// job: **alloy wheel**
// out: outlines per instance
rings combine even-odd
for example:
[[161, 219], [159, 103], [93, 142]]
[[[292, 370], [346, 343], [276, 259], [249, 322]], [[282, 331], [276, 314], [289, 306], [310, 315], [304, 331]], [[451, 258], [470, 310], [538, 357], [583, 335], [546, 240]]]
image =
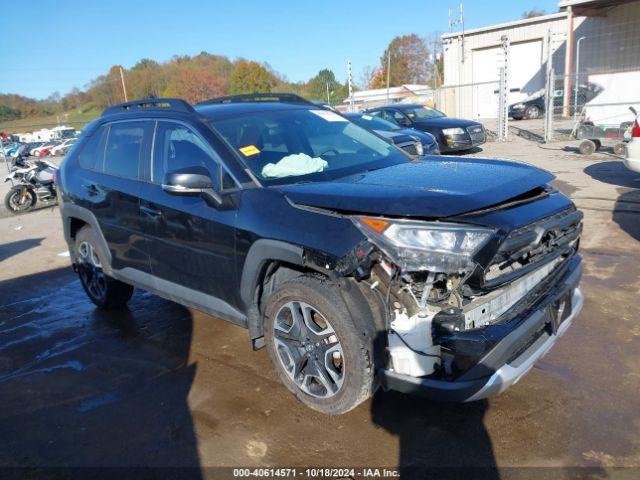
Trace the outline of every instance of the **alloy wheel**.
[[85, 241], [78, 246], [79, 268], [80, 278], [88, 292], [95, 298], [99, 300], [105, 300], [107, 291], [107, 280], [102, 268], [101, 263], [92, 245]]
[[309, 395], [319, 398], [327, 398], [336, 395], [342, 386], [345, 373], [345, 361], [342, 346], [333, 328], [327, 319], [315, 308], [308, 304], [300, 301], [292, 301], [282, 306], [276, 316], [274, 326], [274, 338], [278, 360], [291, 380], [295, 383], [298, 388]]

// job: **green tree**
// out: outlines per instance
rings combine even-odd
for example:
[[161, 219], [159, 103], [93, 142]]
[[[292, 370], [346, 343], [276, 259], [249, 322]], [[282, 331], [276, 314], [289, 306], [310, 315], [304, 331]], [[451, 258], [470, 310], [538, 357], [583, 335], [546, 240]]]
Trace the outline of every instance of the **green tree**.
[[388, 56], [390, 52], [390, 86], [398, 86], [404, 84], [417, 84], [429, 82], [431, 76], [429, 59], [430, 53], [426, 43], [424, 39], [415, 34], [410, 34], [396, 37], [392, 40], [380, 59], [380, 66], [376, 71], [371, 82], [371, 88], [382, 88], [386, 86], [387, 76]]
[[306, 98], [319, 99], [325, 101], [329, 101], [329, 104], [334, 105], [342, 102], [348, 95], [348, 87], [347, 87], [336, 80], [334, 73], [328, 69], [319, 70], [319, 73], [308, 81], [304, 90]]
[[231, 77], [229, 91], [232, 94], [265, 93], [271, 92], [273, 87], [277, 84], [277, 79], [262, 65], [257, 62], [240, 59], [235, 64]]

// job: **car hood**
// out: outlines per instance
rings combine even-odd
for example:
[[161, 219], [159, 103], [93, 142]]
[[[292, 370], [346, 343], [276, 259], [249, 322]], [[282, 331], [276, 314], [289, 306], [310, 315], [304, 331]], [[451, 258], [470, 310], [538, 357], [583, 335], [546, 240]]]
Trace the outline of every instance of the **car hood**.
[[404, 129], [393, 131], [397, 133], [401, 133], [413, 136], [418, 138], [423, 144], [430, 145], [436, 143], [436, 140], [434, 136], [428, 133], [413, 129], [407, 128]]
[[451, 157], [431, 157], [426, 161], [415, 161], [325, 182], [286, 185], [278, 188], [295, 204], [334, 210], [384, 215], [429, 218], [448, 217], [496, 205], [548, 183], [555, 177], [547, 172], [522, 163], [485, 159], [466, 159]]
[[453, 118], [449, 117], [441, 117], [415, 122], [412, 124], [412, 128], [426, 128], [430, 127], [447, 128], [451, 128], [458, 127], [465, 128], [471, 126], [478, 125], [482, 125], [475, 121], [464, 119]]
[[416, 142], [416, 137], [414, 137], [404, 133], [399, 133], [396, 131], [388, 131], [376, 130], [375, 132], [379, 135], [386, 138], [395, 144], [400, 144], [412, 142]]

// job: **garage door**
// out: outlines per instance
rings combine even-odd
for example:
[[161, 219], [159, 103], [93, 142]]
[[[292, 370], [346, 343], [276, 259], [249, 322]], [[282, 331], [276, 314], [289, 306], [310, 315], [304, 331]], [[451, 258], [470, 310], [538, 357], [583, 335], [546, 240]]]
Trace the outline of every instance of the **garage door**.
[[[544, 72], [542, 72], [542, 40], [531, 41], [512, 44], [510, 50], [510, 76], [509, 80], [510, 90], [509, 103], [514, 103], [520, 101], [537, 89], [542, 88], [539, 84], [544, 78]], [[482, 118], [496, 118], [498, 108], [498, 98], [497, 91], [498, 87], [499, 69], [503, 65], [502, 47], [493, 47], [491, 48], [473, 50], [472, 56], [473, 66], [473, 83], [495, 81], [496, 83], [489, 85], [478, 85], [474, 86], [473, 104], [474, 116]], [[542, 79], [538, 78], [542, 73]]]
[[511, 44], [511, 50], [510, 89], [520, 89], [519, 92], [511, 92], [510, 97], [510, 103], [514, 103], [522, 100], [538, 90], [544, 88], [544, 80], [545, 74], [542, 62], [542, 40]]

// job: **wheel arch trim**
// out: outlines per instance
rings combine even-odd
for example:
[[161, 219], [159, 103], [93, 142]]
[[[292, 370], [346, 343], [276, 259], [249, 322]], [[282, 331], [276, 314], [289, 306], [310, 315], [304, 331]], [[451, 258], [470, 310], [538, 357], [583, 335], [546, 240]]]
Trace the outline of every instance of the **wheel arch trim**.
[[75, 240], [72, 231], [72, 223], [74, 219], [81, 220], [95, 230], [99, 243], [96, 247], [99, 249], [103, 259], [103, 269], [108, 274], [112, 274], [112, 270], [111, 266], [112, 258], [111, 253], [106, 240], [103, 234], [97, 219], [91, 211], [85, 208], [72, 204], [63, 204], [60, 208], [63, 221], [63, 229], [64, 237], [68, 245], [71, 259], [74, 264], [77, 259], [75, 252]]
[[260, 239], [253, 243], [246, 256], [242, 270], [240, 285], [240, 295], [243, 303], [248, 311], [253, 307], [254, 297], [254, 292], [262, 272], [267, 263], [274, 261], [280, 261], [285, 262], [299, 266], [304, 266], [304, 251], [302, 247], [278, 240], [264, 239]]

